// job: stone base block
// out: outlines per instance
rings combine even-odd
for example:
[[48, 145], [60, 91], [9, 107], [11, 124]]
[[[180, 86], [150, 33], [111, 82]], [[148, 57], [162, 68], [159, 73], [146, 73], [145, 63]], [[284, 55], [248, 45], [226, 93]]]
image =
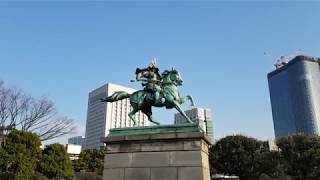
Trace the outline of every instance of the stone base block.
[[105, 156], [103, 179], [106, 180], [210, 180], [208, 156], [208, 147], [210, 143], [209, 141], [202, 132], [177, 132], [171, 133], [163, 133], [139, 135], [135, 135], [115, 136], [107, 137], [103, 140], [106, 144], [107, 148], [107, 152]]

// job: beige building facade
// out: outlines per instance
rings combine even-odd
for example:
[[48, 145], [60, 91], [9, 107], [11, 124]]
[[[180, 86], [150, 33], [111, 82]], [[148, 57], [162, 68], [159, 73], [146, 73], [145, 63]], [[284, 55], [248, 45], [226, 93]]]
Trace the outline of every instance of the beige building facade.
[[[104, 144], [100, 141], [102, 137], [106, 137], [109, 133], [109, 129], [116, 128], [132, 127], [133, 123], [128, 116], [128, 114], [132, 109], [130, 103], [129, 98], [121, 100], [116, 102], [110, 103], [104, 103], [100, 101], [100, 99], [111, 95], [117, 91], [124, 91], [129, 93], [133, 93], [137, 90], [130, 88], [124, 86], [108, 83], [94, 90], [89, 93], [88, 103], [87, 118], [86, 125], [85, 138], [84, 149], [99, 149]], [[139, 111], [135, 114], [135, 118], [137, 122], [138, 126], [148, 126], [149, 122], [146, 115]]]

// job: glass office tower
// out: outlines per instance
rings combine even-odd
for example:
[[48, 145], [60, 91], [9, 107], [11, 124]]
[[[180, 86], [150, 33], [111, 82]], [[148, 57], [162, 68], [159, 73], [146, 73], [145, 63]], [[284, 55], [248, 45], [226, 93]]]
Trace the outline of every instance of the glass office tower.
[[278, 68], [268, 74], [268, 79], [272, 111], [274, 125], [275, 137], [278, 138], [299, 133], [303, 133], [308, 135], [319, 134], [320, 124], [320, 72], [319, 59], [305, 56], [298, 56], [290, 61], [285, 63], [280, 66], [275, 66]]

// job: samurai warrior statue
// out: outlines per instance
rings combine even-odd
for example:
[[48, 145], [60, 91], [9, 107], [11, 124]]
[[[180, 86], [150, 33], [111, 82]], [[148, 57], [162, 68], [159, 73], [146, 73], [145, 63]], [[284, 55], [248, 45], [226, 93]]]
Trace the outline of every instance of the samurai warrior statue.
[[148, 92], [146, 97], [147, 101], [155, 103], [164, 103], [165, 99], [164, 98], [160, 98], [160, 93], [162, 92], [161, 85], [161, 75], [160, 75], [158, 66], [155, 61], [151, 61], [153, 62], [146, 68], [141, 69], [137, 68], [135, 73], [136, 75], [136, 81], [142, 81], [142, 86], [144, 87], [144, 91]]

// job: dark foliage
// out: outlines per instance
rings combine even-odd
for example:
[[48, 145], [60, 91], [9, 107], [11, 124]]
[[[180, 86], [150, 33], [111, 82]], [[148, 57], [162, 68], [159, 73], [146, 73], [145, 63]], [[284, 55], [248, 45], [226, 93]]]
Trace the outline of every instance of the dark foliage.
[[210, 148], [210, 164], [212, 173], [217, 173], [229, 175], [236, 175], [240, 177], [240, 179], [258, 178], [262, 173], [267, 174], [270, 176], [276, 176], [281, 174], [280, 161], [280, 154], [277, 152], [270, 152], [267, 145], [261, 141], [256, 140], [256, 139], [240, 135], [236, 135], [234, 136], [228, 136], [217, 141], [215, 145]]
[[320, 136], [308, 136], [300, 134], [286, 138], [279, 139], [277, 142], [278, 147], [280, 148], [282, 157], [284, 161], [284, 166], [286, 174], [290, 175], [296, 179], [303, 180], [310, 179], [320, 179]]
[[69, 180], [73, 179], [73, 170], [72, 163], [68, 155], [64, 146], [60, 144], [53, 144], [46, 146], [46, 147], [43, 151], [41, 160], [38, 167], [38, 171], [40, 172], [47, 177], [51, 179], [64, 179]]
[[36, 134], [28, 132], [23, 132], [14, 130], [6, 137], [6, 144], [0, 148], [0, 179], [39, 179], [37, 178], [43, 179], [40, 174], [36, 170], [38, 161], [41, 157], [40, 140]]
[[79, 159], [80, 160], [75, 161], [74, 166], [76, 171], [83, 170], [84, 170], [88, 172], [95, 172], [100, 175], [102, 175], [103, 171], [104, 162], [105, 148], [101, 146], [100, 150], [93, 149], [89, 149], [82, 152], [81, 153]]

